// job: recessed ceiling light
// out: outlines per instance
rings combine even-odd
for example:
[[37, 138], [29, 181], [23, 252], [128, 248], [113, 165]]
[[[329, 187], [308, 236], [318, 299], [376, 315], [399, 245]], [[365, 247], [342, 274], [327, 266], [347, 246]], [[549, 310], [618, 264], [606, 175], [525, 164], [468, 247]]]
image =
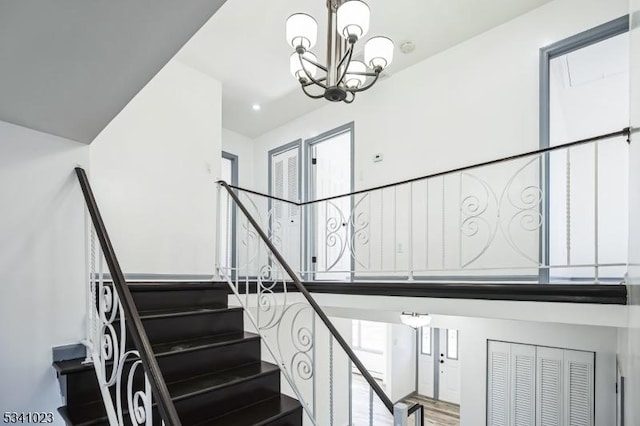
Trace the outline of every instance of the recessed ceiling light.
[[253, 103], [252, 108], [255, 111], [259, 111], [261, 108], [262, 107], [258, 104], [254, 104]]

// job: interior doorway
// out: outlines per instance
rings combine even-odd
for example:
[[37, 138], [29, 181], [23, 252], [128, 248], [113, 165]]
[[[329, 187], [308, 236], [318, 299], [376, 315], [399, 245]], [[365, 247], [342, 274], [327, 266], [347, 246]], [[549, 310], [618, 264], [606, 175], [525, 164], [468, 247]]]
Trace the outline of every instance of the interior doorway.
[[[296, 205], [276, 200], [268, 199], [268, 231], [272, 242], [294, 270], [300, 270], [301, 262], [301, 209]], [[268, 152], [269, 195], [294, 202], [299, 202], [302, 198], [301, 169], [301, 141], [298, 140], [272, 150]]]
[[[310, 224], [308, 268], [315, 280], [348, 280], [352, 277], [353, 265], [350, 243], [353, 230], [351, 221], [352, 197], [342, 197], [319, 203], [313, 204], [310, 210]], [[316, 200], [349, 193], [353, 190], [354, 181], [353, 176], [353, 122], [315, 137], [306, 141], [308, 172], [308, 200]]]
[[[547, 224], [542, 240], [546, 242], [541, 249], [543, 263], [547, 265], [582, 265], [542, 270], [540, 279], [544, 282], [569, 282], [577, 280], [618, 282], [624, 277], [627, 254], [627, 246], [618, 242], [626, 239], [628, 218], [628, 171], [627, 146], [622, 138], [553, 152], [546, 157], [544, 185], [544, 212]], [[541, 49], [541, 121], [540, 146], [544, 148], [617, 131], [629, 126], [629, 17], [625, 16]]]
[[418, 394], [435, 400], [447, 402], [459, 405], [461, 388], [460, 383], [459, 330], [453, 329], [443, 329], [424, 327], [419, 330], [418, 361]]

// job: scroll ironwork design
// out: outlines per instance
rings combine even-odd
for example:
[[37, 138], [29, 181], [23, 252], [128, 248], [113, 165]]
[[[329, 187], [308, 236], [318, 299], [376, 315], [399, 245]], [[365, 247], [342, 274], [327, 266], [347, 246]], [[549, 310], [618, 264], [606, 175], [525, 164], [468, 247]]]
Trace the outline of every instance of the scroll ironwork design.
[[[509, 246], [522, 258], [536, 266], [542, 265], [541, 260], [528, 253], [522, 246], [522, 241], [518, 240], [518, 235], [523, 233], [538, 233], [544, 222], [541, 207], [543, 200], [543, 192], [540, 187], [538, 175], [532, 185], [524, 174], [535, 166], [537, 171], [539, 167], [539, 155], [528, 160], [511, 175], [502, 189], [497, 191], [485, 180], [476, 175], [469, 172], [462, 172], [460, 178], [461, 185], [460, 198], [460, 224], [461, 264], [462, 268], [468, 267], [479, 259], [488, 251], [498, 234], [502, 235]], [[462, 254], [465, 239], [483, 238], [482, 242], [467, 259]], [[465, 181], [468, 189], [470, 182], [481, 189], [473, 193], [465, 190]]]
[[114, 286], [104, 282], [103, 259], [100, 247], [96, 244], [95, 231], [91, 226], [89, 242], [90, 248], [89, 268], [90, 274], [89, 278], [88, 333], [86, 343], [88, 354], [87, 362], [93, 363], [110, 424], [117, 425], [134, 425], [153, 424], [153, 398], [150, 381], [142, 366], [142, 360], [138, 351], [127, 347], [126, 320], [118, 292]]

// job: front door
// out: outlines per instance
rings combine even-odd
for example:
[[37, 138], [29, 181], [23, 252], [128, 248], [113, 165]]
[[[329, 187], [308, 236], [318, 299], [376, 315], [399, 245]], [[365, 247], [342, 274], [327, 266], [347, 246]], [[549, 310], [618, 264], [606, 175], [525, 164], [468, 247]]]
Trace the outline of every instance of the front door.
[[441, 329], [439, 333], [439, 386], [438, 399], [443, 401], [460, 404], [460, 371], [459, 348], [459, 332], [455, 329]]

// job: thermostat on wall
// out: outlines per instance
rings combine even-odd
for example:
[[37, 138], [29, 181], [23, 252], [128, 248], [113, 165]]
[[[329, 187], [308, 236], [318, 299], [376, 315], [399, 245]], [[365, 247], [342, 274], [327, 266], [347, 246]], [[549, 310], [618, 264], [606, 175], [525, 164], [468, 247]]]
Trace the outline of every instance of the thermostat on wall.
[[381, 153], [376, 153], [378, 154], [374, 154], [373, 158], [373, 162], [381, 162], [383, 159], [383, 154]]

